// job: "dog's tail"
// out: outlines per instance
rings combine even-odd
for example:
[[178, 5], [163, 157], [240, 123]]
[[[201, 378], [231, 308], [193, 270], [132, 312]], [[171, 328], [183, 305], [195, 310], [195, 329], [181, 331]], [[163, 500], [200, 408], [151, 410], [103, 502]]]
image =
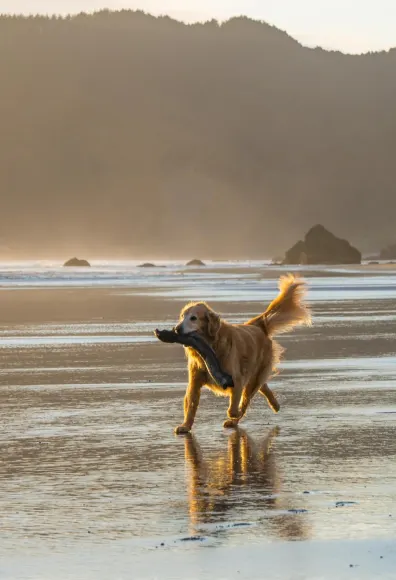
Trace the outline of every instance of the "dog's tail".
[[280, 277], [279, 286], [280, 293], [270, 304], [264, 314], [264, 318], [267, 332], [270, 337], [290, 330], [295, 326], [303, 324], [307, 325], [311, 325], [311, 315], [308, 306], [304, 303], [304, 299], [307, 289], [304, 281], [292, 275], [289, 275]]
[[303, 324], [307, 325], [311, 325], [311, 316], [309, 308], [304, 302], [304, 297], [306, 293], [306, 285], [304, 281], [290, 274], [280, 278], [279, 285], [279, 294], [270, 304], [264, 314], [257, 317], [247, 323], [262, 327], [269, 337], [289, 331], [295, 326]]

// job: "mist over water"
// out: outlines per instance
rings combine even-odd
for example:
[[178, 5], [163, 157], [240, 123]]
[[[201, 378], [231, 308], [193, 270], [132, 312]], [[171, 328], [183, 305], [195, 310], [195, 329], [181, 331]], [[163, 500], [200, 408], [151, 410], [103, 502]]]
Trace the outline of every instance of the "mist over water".
[[217, 258], [242, 257], [269, 258], [280, 255], [318, 222], [365, 252], [373, 253], [394, 240], [394, 149], [395, 119], [393, 113], [396, 51], [354, 56], [306, 48], [274, 26], [240, 17], [220, 24], [215, 21], [188, 26], [167, 18], [155, 18], [142, 12], [122, 11], [117, 13], [105, 12], [68, 18], [29, 18], [0, 16], [0, 73], [2, 80], [1, 126], [4, 137], [0, 146], [0, 190], [4, 193], [0, 225], [0, 257], [64, 256], [64, 260], [81, 253], [84, 257], [191, 256]]

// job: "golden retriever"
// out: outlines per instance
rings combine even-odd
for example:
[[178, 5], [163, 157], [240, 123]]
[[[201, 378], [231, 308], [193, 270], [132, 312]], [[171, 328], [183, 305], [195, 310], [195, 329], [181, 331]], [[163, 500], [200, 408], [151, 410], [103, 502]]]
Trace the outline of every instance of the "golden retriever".
[[199, 332], [213, 348], [222, 369], [233, 377], [234, 387], [224, 390], [213, 382], [200, 355], [191, 348], [186, 348], [188, 363], [189, 381], [184, 400], [184, 422], [174, 430], [178, 434], [189, 432], [193, 425], [200, 398], [201, 390], [204, 385], [216, 394], [229, 397], [228, 418], [222, 425], [227, 428], [235, 428], [244, 416], [253, 397], [258, 392], [264, 396], [274, 412], [279, 412], [280, 406], [275, 396], [266, 382], [275, 371], [283, 350], [272, 338], [276, 335], [287, 331], [299, 324], [311, 324], [310, 310], [304, 302], [306, 287], [305, 282], [290, 275], [280, 277], [279, 294], [271, 303], [265, 312], [242, 324], [231, 324], [223, 320], [204, 302], [190, 303], [182, 309], [179, 322], [176, 327], [176, 332], [182, 333]]

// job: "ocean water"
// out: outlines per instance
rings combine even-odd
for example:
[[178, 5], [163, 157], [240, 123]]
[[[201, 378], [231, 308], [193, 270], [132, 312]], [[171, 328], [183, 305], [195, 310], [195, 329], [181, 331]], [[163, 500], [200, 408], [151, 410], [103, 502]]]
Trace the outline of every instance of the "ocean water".
[[396, 295], [396, 271], [380, 272], [375, 269], [360, 268], [312, 267], [271, 267], [267, 261], [207, 262], [207, 267], [197, 268], [188, 268], [181, 262], [155, 262], [160, 267], [150, 268], [139, 268], [137, 261], [105, 263], [92, 262], [92, 268], [64, 268], [57, 264], [45, 262], [41, 263], [31, 262], [0, 264], [0, 289], [45, 288], [122, 288], [137, 294], [185, 300], [198, 299], [216, 301], [259, 301], [270, 300], [276, 291], [279, 275], [292, 271], [298, 273], [302, 271], [310, 279], [309, 296], [310, 301], [328, 301], [391, 299]]

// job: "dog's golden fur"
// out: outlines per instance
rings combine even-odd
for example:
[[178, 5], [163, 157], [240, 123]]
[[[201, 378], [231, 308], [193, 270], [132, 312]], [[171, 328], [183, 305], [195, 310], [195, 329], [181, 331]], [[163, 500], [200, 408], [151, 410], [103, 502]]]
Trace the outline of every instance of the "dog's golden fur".
[[299, 324], [311, 324], [310, 312], [304, 301], [306, 286], [303, 281], [289, 275], [280, 278], [279, 286], [280, 292], [264, 313], [242, 324], [231, 324], [225, 321], [204, 302], [190, 303], [182, 309], [177, 330], [184, 333], [195, 331], [203, 335], [214, 350], [222, 368], [233, 377], [234, 387], [224, 390], [213, 382], [200, 355], [191, 348], [185, 348], [188, 360], [189, 382], [184, 401], [184, 423], [176, 428], [176, 433], [185, 433], [191, 430], [199, 403], [202, 386], [206, 386], [216, 394], [229, 397], [228, 417], [223, 427], [235, 427], [245, 414], [254, 395], [258, 392], [263, 395], [274, 412], [278, 412], [280, 407], [275, 395], [268, 386], [267, 382], [276, 369], [282, 353], [282, 348], [272, 339], [276, 335], [287, 331]]

